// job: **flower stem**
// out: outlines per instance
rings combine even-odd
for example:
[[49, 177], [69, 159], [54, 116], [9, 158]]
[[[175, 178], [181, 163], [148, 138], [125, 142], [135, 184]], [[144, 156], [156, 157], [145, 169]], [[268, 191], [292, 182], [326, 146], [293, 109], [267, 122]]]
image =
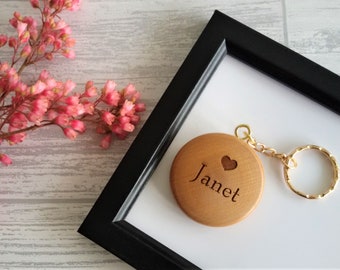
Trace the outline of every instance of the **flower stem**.
[[5, 139], [13, 135], [29, 131], [37, 130], [36, 129], [51, 125], [54, 123], [50, 122], [47, 122], [47, 123], [40, 125], [35, 125], [31, 126], [21, 129], [10, 132], [5, 133], [1, 134], [0, 135], [0, 139]]

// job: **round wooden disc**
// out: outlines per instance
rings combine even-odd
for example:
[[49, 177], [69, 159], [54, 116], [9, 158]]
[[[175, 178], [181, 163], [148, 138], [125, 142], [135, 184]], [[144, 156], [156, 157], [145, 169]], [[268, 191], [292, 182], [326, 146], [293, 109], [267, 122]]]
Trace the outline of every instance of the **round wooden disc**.
[[190, 217], [200, 223], [211, 226], [225, 226], [233, 224], [243, 219], [255, 208], [262, 194], [264, 183], [264, 177], [262, 165], [260, 160], [253, 149], [246, 143], [235, 137], [230, 135], [217, 133], [212, 133], [197, 137], [185, 144], [176, 155], [171, 168], [170, 177], [171, 188], [177, 202], [183, 211]]

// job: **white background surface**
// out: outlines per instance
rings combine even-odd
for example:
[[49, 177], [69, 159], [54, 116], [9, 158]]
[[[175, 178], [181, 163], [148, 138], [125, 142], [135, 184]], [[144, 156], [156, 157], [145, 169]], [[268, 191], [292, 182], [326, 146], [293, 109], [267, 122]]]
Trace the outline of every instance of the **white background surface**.
[[[264, 164], [266, 182], [263, 197], [258, 207], [249, 217], [237, 224], [222, 228], [207, 227], [189, 219], [178, 207], [171, 193], [169, 182], [169, 174], [172, 161], [178, 150], [189, 140], [204, 133], [221, 132], [232, 134], [237, 124], [246, 123], [252, 127], [254, 138], [285, 153], [289, 153], [296, 147], [307, 144], [316, 144], [327, 148], [336, 156], [340, 156], [340, 145], [337, 140], [340, 129], [340, 116], [313, 102], [274, 80], [231, 57], [226, 56], [208, 84], [154, 173], [129, 214], [127, 220], [140, 229], [204, 269], [219, 269], [227, 266], [234, 268], [252, 267], [256, 268], [273, 267], [304, 267], [311, 268], [340, 267], [340, 258], [338, 250], [340, 218], [339, 210], [340, 198], [339, 190], [320, 200], [307, 200], [292, 193], [285, 185], [280, 161], [259, 154]], [[324, 174], [323, 168], [304, 166], [305, 171], [298, 177], [309, 178], [310, 170]], [[301, 155], [297, 161], [304, 165], [305, 155]], [[325, 169], [326, 177], [330, 174]], [[321, 178], [317, 181], [329, 180]]]
[[[340, 0], [334, 0], [190, 0], [186, 1], [174, 0], [83, 0], [81, 10], [63, 17], [71, 25], [76, 43], [76, 60], [70, 61], [60, 57], [54, 62], [45, 62], [28, 70], [27, 77], [36, 77], [41, 68], [46, 68], [59, 80], [72, 79], [78, 84], [79, 92], [91, 78], [99, 88], [108, 79], [116, 80], [120, 88], [131, 82], [135, 84], [147, 106], [147, 111], [143, 116], [143, 124], [173, 77], [211, 16], [214, 9], [218, 9], [234, 18], [339, 74], [340, 70]], [[12, 146], [1, 145], [1, 149], [13, 158], [14, 164], [7, 168], [0, 166], [0, 269], [62, 269], [75, 270], [132, 269], [128, 265], [76, 232], [78, 228], [127, 150], [138, 131], [125, 141], [116, 141], [107, 152], [98, 147], [98, 138], [92, 133], [85, 134], [74, 141], [67, 140], [60, 130], [53, 127], [31, 133], [22, 145]], [[249, 122], [254, 130], [254, 134], [260, 141], [284, 151], [290, 151], [294, 146], [313, 141], [306, 132], [300, 142], [293, 132], [300, 130], [272, 129], [270, 133], [264, 121], [257, 117], [255, 122]], [[273, 193], [268, 195], [274, 198], [267, 203], [264, 198], [255, 213], [237, 227], [249, 223], [255, 226], [254, 219], [260, 218], [263, 207], [270, 208], [274, 220], [279, 218], [288, 224], [286, 229], [272, 227], [261, 219], [258, 226], [284, 233], [299, 224], [296, 220], [283, 220], [285, 213], [271, 204], [278, 201]], [[11, 31], [8, 22], [14, 11], [19, 11], [23, 15], [31, 15], [31, 8], [27, 0], [0, 0], [0, 33]], [[287, 190], [281, 180], [280, 168], [275, 160], [266, 170], [277, 170], [277, 181], [266, 181], [266, 193], [271, 185], [290, 203], [297, 198]], [[222, 131], [232, 132], [235, 124], [249, 120], [244, 117], [232, 123], [217, 123]], [[8, 58], [8, 52], [0, 51], [1, 60]], [[332, 148], [318, 138], [315, 143]], [[265, 97], [263, 101], [268, 106], [272, 101]], [[338, 196], [340, 190], [336, 190], [331, 199]], [[243, 249], [246, 255], [248, 247], [243, 245]], [[276, 122], [289, 120], [275, 118]], [[302, 202], [302, 207], [312, 202]], [[217, 127], [205, 127], [211, 131]], [[262, 234], [256, 237], [263, 241]], [[275, 242], [276, 237], [267, 244]], [[276, 248], [280, 252], [280, 243]], [[303, 113], [304, 107], [297, 114]], [[266, 120], [271, 119], [271, 112]], [[263, 109], [257, 105], [257, 110]], [[315, 237], [322, 238], [323, 234]], [[333, 237], [329, 241], [333, 243]]]

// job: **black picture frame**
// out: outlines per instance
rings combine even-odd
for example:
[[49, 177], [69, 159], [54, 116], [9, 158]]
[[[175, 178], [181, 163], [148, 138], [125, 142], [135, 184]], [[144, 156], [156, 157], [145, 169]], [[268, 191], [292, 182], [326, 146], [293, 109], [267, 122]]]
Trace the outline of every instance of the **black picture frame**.
[[223, 57], [228, 54], [283, 83], [340, 115], [340, 77], [297, 53], [216, 10], [209, 22], [151, 114], [114, 173], [93, 207], [80, 227], [79, 232], [137, 269], [200, 269], [200, 268], [140, 230], [124, 219], [150, 176], [156, 167], [190, 110]]

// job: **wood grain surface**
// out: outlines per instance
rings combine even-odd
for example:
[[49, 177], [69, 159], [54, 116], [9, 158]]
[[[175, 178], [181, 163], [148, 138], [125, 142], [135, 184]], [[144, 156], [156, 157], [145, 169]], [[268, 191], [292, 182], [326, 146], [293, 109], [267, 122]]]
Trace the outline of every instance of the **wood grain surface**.
[[[110, 149], [105, 151], [99, 148], [99, 138], [96, 134], [89, 132], [72, 141], [65, 139], [60, 129], [51, 127], [31, 133], [21, 145], [13, 146], [1, 145], [1, 150], [12, 157], [14, 164], [9, 167], [0, 167], [0, 269], [132, 269], [128, 265], [80, 235], [76, 231], [125, 153], [194, 43], [216, 8], [251, 27], [313, 60], [338, 74], [340, 73], [340, 0], [319, 1], [315, 0], [217, 0], [206, 1], [200, 0], [179, 1], [167, 0], [163, 1], [153, 0], [83, 0], [82, 7], [77, 13], [65, 14], [64, 19], [71, 25], [76, 41], [76, 59], [71, 61], [60, 57], [53, 62], [45, 62], [32, 67], [25, 75], [28, 80], [33, 79], [42, 68], [48, 69], [58, 80], [73, 79], [81, 90], [87, 80], [93, 80], [99, 87], [108, 79], [115, 79], [120, 88], [131, 82], [135, 84], [147, 106], [147, 110], [143, 115], [142, 122], [132, 136], [123, 141], [116, 140]], [[8, 33], [11, 29], [8, 25], [8, 20], [16, 9], [24, 15], [32, 15], [32, 10], [27, 0], [0, 0], [0, 33]], [[5, 60], [10, 51], [0, 50], [0, 60]]]
[[194, 220], [200, 223], [210, 226], [226, 226], [231, 225], [242, 220], [246, 217], [254, 210], [260, 199], [262, 194], [264, 183], [264, 174], [262, 164], [257, 154], [247, 143], [232, 135], [220, 133], [210, 133], [196, 137], [185, 144], [178, 152], [171, 166], [170, 179], [171, 189], [178, 204], [185, 213]]

